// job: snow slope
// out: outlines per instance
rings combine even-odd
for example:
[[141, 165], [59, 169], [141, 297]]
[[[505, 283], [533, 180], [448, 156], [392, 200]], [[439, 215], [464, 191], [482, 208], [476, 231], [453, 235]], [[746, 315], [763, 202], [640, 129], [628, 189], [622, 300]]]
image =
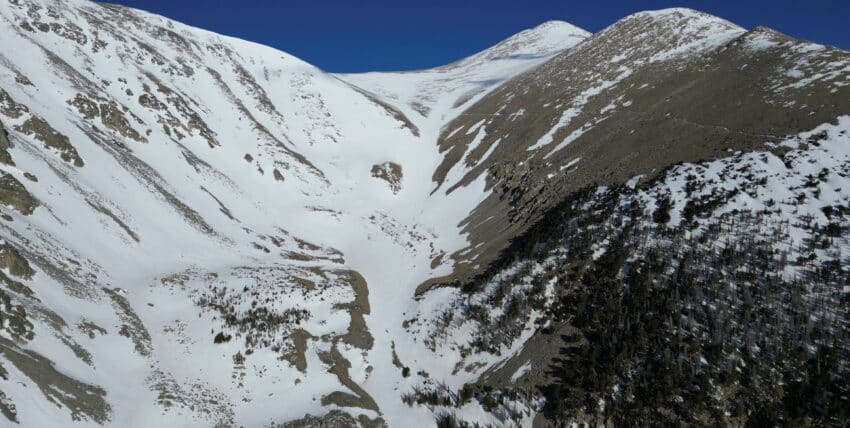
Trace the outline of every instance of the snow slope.
[[[439, 119], [410, 121], [410, 107], [393, 108], [377, 90], [356, 88], [341, 77], [357, 82], [358, 76], [333, 76], [280, 51], [199, 30], [140, 11], [81, 1], [20, 1], [0, 5], [2, 124], [9, 134], [12, 161], [2, 167], [38, 204], [32, 213], [3, 206], [2, 237], [33, 270], [31, 277], [17, 277], [32, 293], [12, 293], [12, 307], [24, 307], [32, 338], [3, 329], [3, 395], [11, 419], [33, 426], [110, 423], [119, 426], [238, 424], [252, 426], [286, 421], [339, 408], [394, 425], [410, 424], [431, 414], [427, 409], [404, 406], [398, 396], [421, 376], [403, 377], [397, 360], [435, 376], [451, 376], [453, 359], [429, 353], [419, 339], [403, 333], [403, 317], [421, 304], [412, 298], [414, 287], [431, 276], [450, 273], [451, 261], [431, 265], [434, 258], [468, 245], [457, 225], [485, 195], [482, 182], [458, 193], [430, 196], [432, 171], [442, 158], [434, 141], [453, 100], [423, 100]], [[437, 89], [446, 78], [454, 82], [452, 94], [490, 88], [576, 42], [584, 33], [565, 24], [551, 23], [522, 34], [476, 56], [405, 82]], [[53, 362], [56, 374], [49, 379], [15, 358], [24, 351]], [[400, 173], [397, 189], [372, 173], [374, 165], [397, 164]]]
[[492, 90], [508, 80], [543, 63], [558, 54], [574, 46], [590, 36], [588, 32], [563, 21], [548, 21], [536, 27], [521, 32], [492, 47], [466, 58], [444, 66], [426, 70], [398, 72], [378, 72], [340, 75], [339, 77], [369, 92], [394, 105], [425, 129], [438, 131], [447, 123]]

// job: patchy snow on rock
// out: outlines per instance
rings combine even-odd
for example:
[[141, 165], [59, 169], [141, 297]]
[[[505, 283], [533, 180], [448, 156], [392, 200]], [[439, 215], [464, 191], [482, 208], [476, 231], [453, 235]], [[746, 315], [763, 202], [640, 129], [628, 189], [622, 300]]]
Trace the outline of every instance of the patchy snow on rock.
[[526, 361], [523, 365], [518, 368], [511, 377], [511, 382], [515, 382], [531, 369], [532, 365], [531, 366], [531, 361]]

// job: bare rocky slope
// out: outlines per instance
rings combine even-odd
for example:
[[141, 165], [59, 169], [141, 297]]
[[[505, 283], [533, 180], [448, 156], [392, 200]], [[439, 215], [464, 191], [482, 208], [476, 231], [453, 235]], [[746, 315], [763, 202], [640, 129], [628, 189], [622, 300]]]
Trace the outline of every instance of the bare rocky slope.
[[0, 423], [27, 426], [418, 426], [426, 424], [513, 426], [664, 421], [671, 424], [748, 423], [839, 425], [847, 422], [847, 273], [850, 143], [850, 53], [757, 28], [750, 31], [694, 10], [674, 9], [631, 15], [594, 36], [565, 22], [547, 22], [455, 63], [429, 70], [332, 75], [280, 51], [183, 25], [142, 11], [80, 0], [7, 0], [0, 10]]
[[[453, 255], [459, 264], [452, 278], [467, 278], [476, 272], [475, 266], [491, 260], [518, 233], [534, 223], [544, 211], [575, 191], [590, 184], [608, 185], [622, 183], [639, 174], [651, 177], [669, 165], [727, 156], [729, 152], [758, 149], [846, 114], [850, 107], [850, 88], [846, 85], [848, 52], [792, 39], [762, 26], [749, 32], [721, 19], [690, 10], [673, 10], [630, 16], [530, 72], [498, 88], [445, 127], [438, 143], [446, 156], [433, 176], [441, 191], [450, 192], [484, 175], [492, 192], [463, 224], [473, 243], [482, 245], [467, 253]], [[459, 180], [447, 180], [448, 170], [462, 162], [473, 167]], [[475, 127], [477, 132], [461, 132]]]

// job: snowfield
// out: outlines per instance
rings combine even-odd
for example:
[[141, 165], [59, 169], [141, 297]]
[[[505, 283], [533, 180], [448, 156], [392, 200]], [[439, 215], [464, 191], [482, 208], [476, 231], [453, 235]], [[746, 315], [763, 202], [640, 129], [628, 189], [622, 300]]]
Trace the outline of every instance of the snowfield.
[[[430, 277], [451, 273], [451, 260], [431, 261], [468, 245], [457, 226], [485, 195], [483, 180], [451, 194], [431, 194], [433, 170], [443, 158], [434, 143], [443, 124], [464, 109], [454, 99], [469, 93], [469, 103], [490, 88], [582, 40], [588, 34], [565, 23], [552, 22], [520, 34], [487, 51], [445, 68], [410, 74], [333, 76], [280, 51], [185, 26], [144, 12], [74, 0], [6, 2], [0, 9], [3, 47], [0, 52], [3, 123], [13, 147], [14, 165], [3, 166], [39, 203], [31, 215], [4, 208], [13, 219], [2, 223], [2, 237], [20, 250], [33, 268], [31, 299], [16, 295], [33, 323], [34, 338], [2, 345], [6, 353], [27, 349], [52, 360], [57, 370], [90, 389], [76, 393], [4, 360], [3, 395], [14, 403], [15, 419], [32, 426], [109, 423], [120, 426], [239, 424], [253, 427], [326, 413], [334, 407], [401, 426], [431, 417], [427, 408], [410, 408], [398, 399], [420, 376], [403, 377], [393, 358], [435, 377], [449, 377], [455, 362], [448, 356], [430, 354], [420, 339], [403, 331], [403, 318], [424, 303], [412, 299], [415, 287]], [[397, 193], [369, 172], [386, 161], [399, 165], [402, 175]], [[64, 135], [83, 165], [63, 161], [59, 147], [46, 147], [41, 139], [53, 133]], [[51, 130], [18, 131], [30, 118], [41, 118]], [[67, 399], [50, 402], [42, 388], [54, 388]], [[357, 291], [350, 271], [362, 276], [368, 287]], [[388, 96], [380, 81], [401, 92]], [[213, 343], [218, 332], [229, 340]], [[26, 105], [20, 116], [9, 112]], [[445, 298], [438, 292], [428, 302]]]

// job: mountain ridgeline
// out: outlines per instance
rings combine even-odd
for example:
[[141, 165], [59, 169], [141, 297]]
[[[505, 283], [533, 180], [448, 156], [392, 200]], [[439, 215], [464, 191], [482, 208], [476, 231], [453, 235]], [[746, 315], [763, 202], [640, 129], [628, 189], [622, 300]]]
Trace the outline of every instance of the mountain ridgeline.
[[469, 57], [429, 70], [333, 75], [275, 49], [197, 29], [135, 9], [81, 0], [6, 0], [0, 11], [0, 426], [420, 426], [715, 425], [846, 426], [849, 422], [850, 299], [850, 53], [760, 28], [748, 30], [719, 18], [685, 8], [631, 14], [594, 35], [565, 22], [549, 21]]

